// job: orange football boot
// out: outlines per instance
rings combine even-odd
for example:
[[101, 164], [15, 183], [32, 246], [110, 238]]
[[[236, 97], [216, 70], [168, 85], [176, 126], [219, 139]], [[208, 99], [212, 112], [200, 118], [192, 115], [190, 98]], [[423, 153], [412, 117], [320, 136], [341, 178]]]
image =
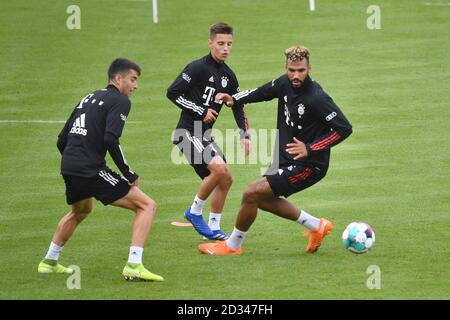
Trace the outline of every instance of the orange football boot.
[[198, 247], [199, 251], [203, 254], [214, 255], [241, 255], [242, 253], [242, 247], [240, 247], [236, 250], [233, 250], [229, 248], [226, 242], [227, 241], [217, 241], [214, 243], [210, 242], [201, 244]]
[[319, 248], [324, 237], [330, 233], [332, 229], [332, 223], [329, 221], [325, 219], [321, 218], [320, 221], [319, 228], [315, 231], [304, 230], [304, 236], [309, 236], [309, 241], [307, 246], [305, 250], [305, 252], [310, 253], [315, 253]]

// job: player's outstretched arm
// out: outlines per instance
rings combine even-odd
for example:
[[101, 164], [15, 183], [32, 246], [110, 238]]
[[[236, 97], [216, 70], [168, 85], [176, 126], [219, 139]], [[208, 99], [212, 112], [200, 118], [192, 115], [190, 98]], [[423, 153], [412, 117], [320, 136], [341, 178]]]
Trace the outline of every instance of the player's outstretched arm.
[[217, 93], [215, 97], [215, 102], [218, 103], [225, 103], [228, 107], [232, 107], [234, 104], [234, 102], [232, 96], [226, 93]]

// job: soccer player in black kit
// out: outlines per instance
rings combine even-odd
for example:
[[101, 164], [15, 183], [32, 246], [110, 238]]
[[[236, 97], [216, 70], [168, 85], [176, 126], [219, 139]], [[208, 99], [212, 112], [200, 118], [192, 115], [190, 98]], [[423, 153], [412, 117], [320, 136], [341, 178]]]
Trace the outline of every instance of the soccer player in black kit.
[[309, 241], [305, 251], [310, 254], [317, 251], [323, 239], [332, 230], [332, 223], [326, 219], [314, 217], [283, 198], [312, 186], [325, 176], [329, 165], [330, 153], [330, 148], [341, 142], [352, 133], [351, 125], [342, 112], [327, 93], [322, 89], [320, 85], [309, 77], [311, 66], [309, 62], [309, 52], [307, 48], [299, 46], [295, 46], [285, 50], [286, 62], [286, 74], [256, 89], [244, 91], [232, 96], [221, 93], [217, 94], [216, 99], [224, 101], [227, 105], [232, 106], [238, 103], [253, 103], [278, 98], [278, 114], [277, 118], [278, 138], [278, 155], [279, 163], [273, 163], [276, 168], [271, 170], [262, 178], [252, 183], [244, 192], [240, 210], [237, 217], [234, 230], [227, 241], [221, 242], [201, 244], [198, 249], [202, 253], [212, 255], [234, 255], [242, 253], [242, 244], [249, 229], [256, 218], [258, 209], [270, 212], [283, 218], [295, 221], [303, 225], [308, 229]]
[[[191, 222], [197, 232], [210, 240], [224, 240], [228, 238], [227, 234], [220, 229], [220, 220], [225, 200], [232, 183], [232, 176], [222, 152], [211, 137], [211, 130], [221, 110], [222, 103], [215, 103], [215, 94], [219, 92], [225, 92], [231, 95], [238, 93], [238, 82], [234, 73], [224, 62], [230, 53], [232, 47], [233, 31], [231, 27], [225, 23], [216, 23], [210, 27], [210, 32], [208, 44], [210, 48], [209, 54], [188, 64], [167, 90], [167, 97], [182, 110], [173, 141], [181, 150], [202, 181], [191, 207], [187, 208], [184, 214], [187, 220]], [[233, 113], [240, 132], [241, 145], [244, 149], [245, 155], [249, 155], [251, 148], [250, 137], [247, 132], [248, 125], [242, 105], [236, 104], [233, 109]], [[208, 225], [203, 218], [202, 211], [206, 201], [211, 194], [211, 209]]]
[[[38, 273], [74, 273], [73, 269], [64, 267], [57, 262], [64, 245], [69, 239], [77, 227], [88, 215], [92, 211], [94, 197], [105, 205], [111, 205], [135, 211], [135, 218], [132, 228], [132, 236], [128, 262], [123, 269], [122, 273], [126, 280], [164, 281], [162, 277], [147, 270], [142, 263], [142, 256], [144, 245], [156, 213], [156, 203], [138, 188], [140, 178], [130, 167], [125, 159], [119, 140], [132, 104], [128, 98], [138, 87], [137, 79], [141, 72], [140, 66], [126, 59], [118, 58], [112, 62], [108, 70], [109, 84], [105, 89], [95, 91], [82, 98], [75, 108], [58, 137], [57, 146], [62, 156], [61, 165], [61, 172], [65, 182], [67, 203], [71, 206], [71, 211], [60, 220], [45, 258], [38, 266]], [[123, 175], [122, 177], [107, 167], [105, 159], [107, 151]]]

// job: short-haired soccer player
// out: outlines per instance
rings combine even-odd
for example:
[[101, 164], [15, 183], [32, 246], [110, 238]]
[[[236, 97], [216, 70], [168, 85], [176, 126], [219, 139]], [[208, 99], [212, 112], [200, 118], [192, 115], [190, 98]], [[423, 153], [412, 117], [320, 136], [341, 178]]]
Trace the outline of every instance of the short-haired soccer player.
[[286, 197], [312, 186], [323, 178], [328, 170], [330, 155], [330, 148], [341, 142], [352, 133], [351, 125], [342, 112], [321, 86], [310, 78], [309, 50], [301, 46], [295, 46], [285, 50], [286, 62], [286, 74], [256, 89], [245, 91], [232, 96], [220, 93], [215, 98], [219, 100], [223, 100], [228, 105], [252, 103], [278, 98], [278, 153], [279, 163], [274, 163], [277, 167], [272, 169], [262, 178], [250, 184], [244, 192], [240, 210], [237, 217], [234, 230], [226, 242], [206, 243], [199, 246], [200, 253], [215, 255], [230, 255], [242, 253], [242, 244], [250, 227], [256, 218], [258, 209], [270, 212], [283, 218], [297, 222], [308, 229], [309, 241], [305, 251], [310, 254], [317, 251], [323, 239], [332, 230], [332, 223], [324, 218], [318, 218], [304, 211], [282, 197]]
[[[62, 155], [61, 166], [61, 172], [65, 182], [67, 203], [71, 206], [71, 210], [60, 220], [45, 258], [38, 266], [38, 273], [73, 273], [72, 269], [64, 267], [57, 262], [63, 247], [72, 235], [77, 227], [89, 214], [92, 210], [94, 197], [105, 205], [112, 205], [134, 211], [135, 217], [132, 227], [132, 236], [128, 262], [125, 266], [122, 273], [126, 280], [164, 281], [162, 277], [147, 270], [142, 263], [142, 256], [144, 245], [151, 227], [156, 211], [156, 203], [138, 188], [140, 178], [130, 167], [125, 159], [123, 151], [119, 143], [119, 139], [121, 135], [131, 107], [129, 97], [138, 87], [137, 80], [142, 70], [136, 63], [126, 59], [118, 58], [111, 63], [108, 72], [109, 83], [106, 88], [92, 92], [86, 96], [77, 104], [58, 137], [57, 146]], [[109, 169], [106, 163], [105, 158], [107, 151], [121, 172], [122, 176]]]
[[[222, 152], [211, 136], [211, 130], [222, 108], [222, 103], [215, 103], [215, 94], [222, 91], [231, 95], [239, 91], [237, 78], [232, 70], [226, 65], [225, 61], [231, 52], [233, 40], [233, 28], [226, 23], [220, 22], [211, 26], [208, 43], [210, 50], [209, 54], [188, 64], [167, 90], [167, 97], [182, 110], [175, 133], [173, 143], [179, 147], [202, 181], [192, 204], [184, 213], [186, 219], [192, 223], [196, 231], [209, 240], [226, 240], [228, 236], [220, 227], [222, 212], [227, 195], [232, 183], [232, 176]], [[240, 130], [241, 145], [246, 155], [250, 153], [251, 146], [250, 137], [247, 131], [248, 125], [242, 105], [236, 105], [233, 109], [235, 120]], [[203, 210], [206, 200], [211, 194], [211, 209], [208, 225], [203, 218]]]

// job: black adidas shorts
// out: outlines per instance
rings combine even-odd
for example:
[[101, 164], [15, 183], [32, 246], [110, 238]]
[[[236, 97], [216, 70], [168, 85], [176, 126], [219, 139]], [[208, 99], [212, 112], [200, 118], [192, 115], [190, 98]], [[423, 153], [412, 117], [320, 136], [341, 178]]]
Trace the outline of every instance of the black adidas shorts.
[[94, 197], [105, 205], [111, 204], [127, 195], [131, 187], [126, 179], [109, 169], [107, 169], [99, 172], [97, 176], [88, 178], [70, 175], [62, 175], [66, 185], [66, 199], [68, 204], [71, 205], [81, 200]]
[[186, 130], [184, 135], [180, 139], [178, 142], [174, 142], [183, 153], [191, 166], [193, 167], [197, 174], [202, 180], [207, 177], [210, 173], [208, 166], [210, 162], [215, 156], [219, 156], [226, 162], [225, 155], [224, 157], [223, 153], [216, 143], [212, 140], [204, 139], [206, 138], [201, 139], [192, 135]]
[[271, 170], [273, 174], [266, 174], [264, 175], [267, 179], [270, 186], [276, 197], [281, 196], [288, 197], [293, 194], [310, 187], [321, 180], [326, 174], [328, 168], [322, 168], [310, 165], [295, 164], [297, 165], [282, 166], [276, 170]]

